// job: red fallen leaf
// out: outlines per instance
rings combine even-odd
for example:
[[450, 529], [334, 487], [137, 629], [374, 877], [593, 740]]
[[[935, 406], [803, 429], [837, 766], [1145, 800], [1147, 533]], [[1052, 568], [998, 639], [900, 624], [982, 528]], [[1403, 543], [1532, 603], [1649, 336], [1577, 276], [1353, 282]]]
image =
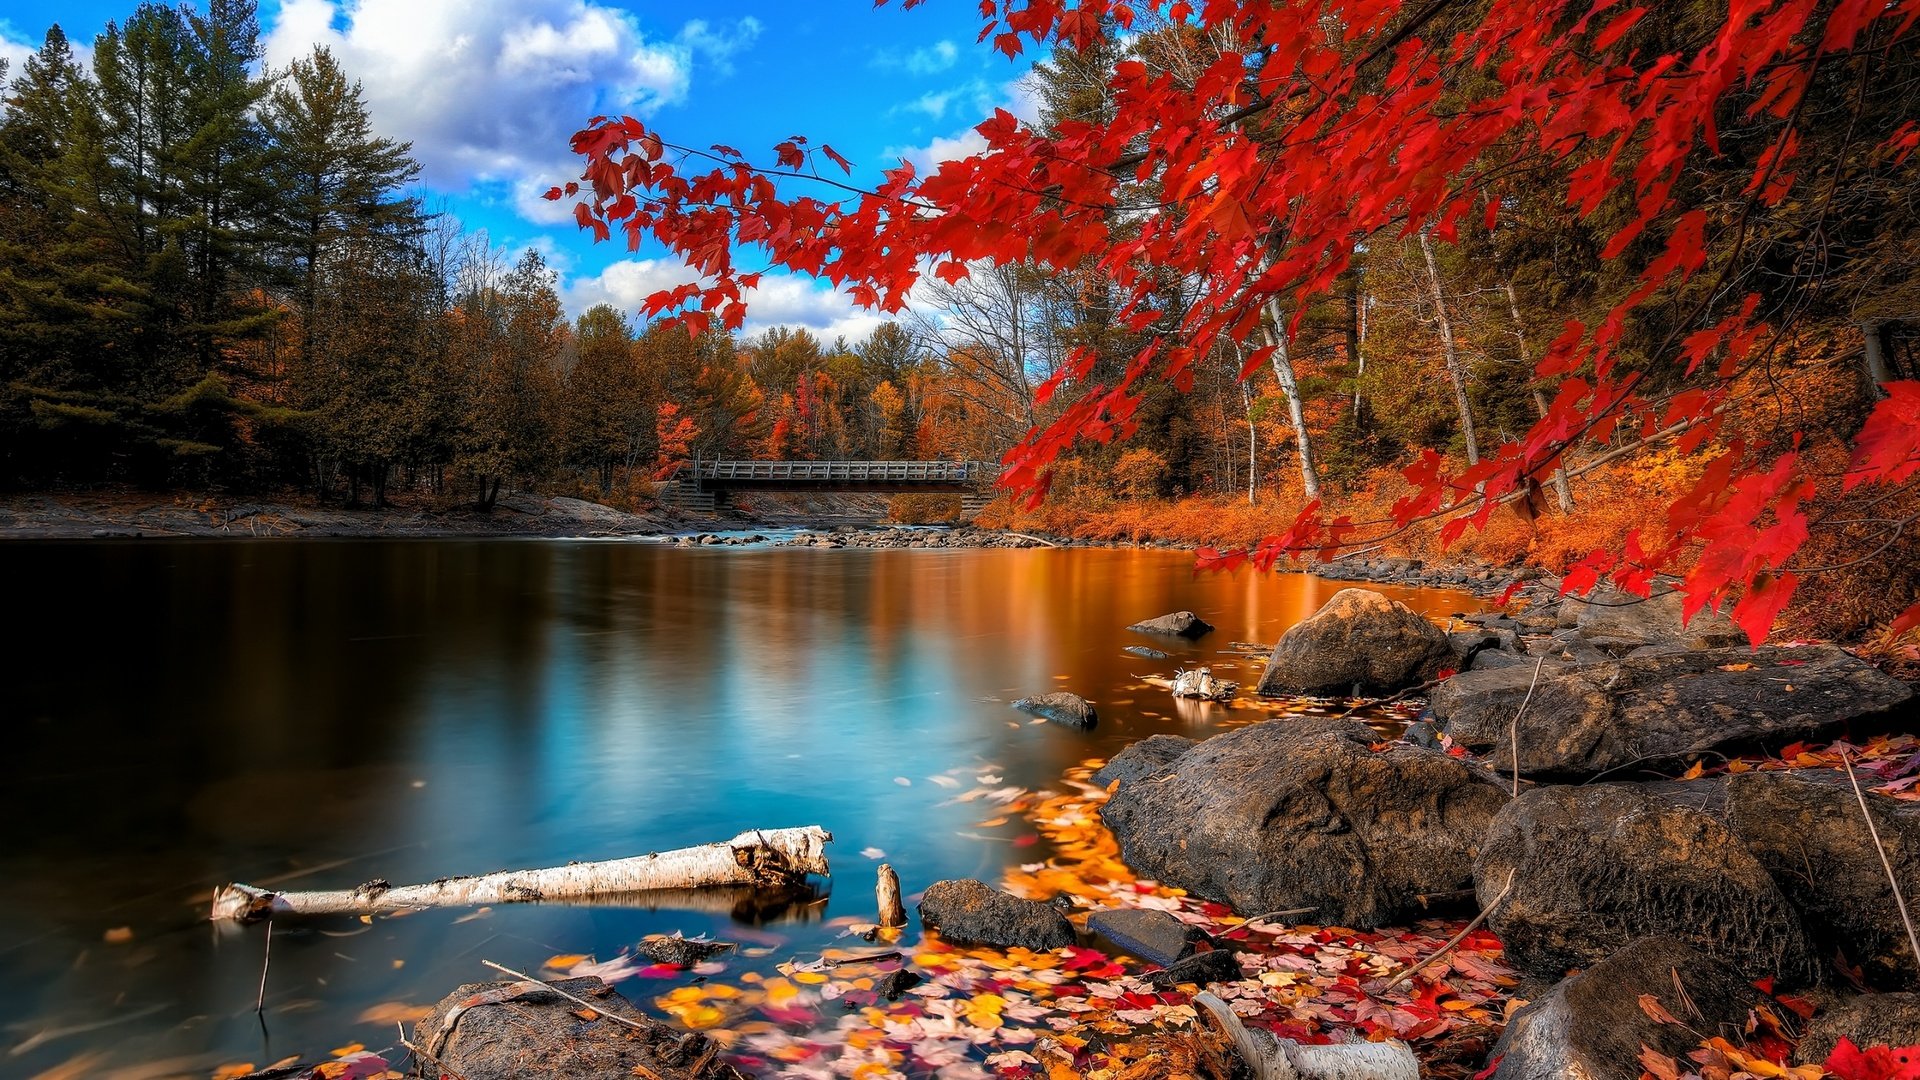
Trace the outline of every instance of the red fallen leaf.
[[1037, 843], [1039, 838], [1037, 834], [1025, 834], [1012, 840], [1012, 846], [1017, 847], [1026, 847], [1031, 846]]
[[1442, 681], [1450, 678], [1457, 674], [1457, 669], [1451, 668], [1443, 668], [1438, 670], [1435, 676], [1436, 681]]
[[1754, 980], [1751, 985], [1763, 993], [1772, 996], [1775, 981], [1774, 977], [1769, 976]]
[[1450, 756], [1458, 758], [1464, 758], [1468, 756], [1466, 749], [1462, 746], [1457, 744], [1447, 748], [1446, 753]]
[[1643, 1044], [1637, 1060], [1644, 1070], [1642, 1080], [1649, 1076], [1657, 1080], [1677, 1080], [1680, 1074], [1678, 1063], [1672, 1058], [1658, 1052]]
[[1491, 1058], [1486, 1067], [1473, 1075], [1472, 1080], [1489, 1080], [1498, 1069], [1504, 1058], [1504, 1053]]
[[1920, 1045], [1897, 1049], [1878, 1045], [1862, 1050], [1849, 1038], [1843, 1037], [1822, 1065], [1840, 1080], [1915, 1080], [1920, 1077]]
[[1494, 605], [1498, 607], [1505, 607], [1522, 587], [1522, 582], [1517, 580], [1510, 583], [1506, 588], [1494, 601]]
[[1667, 1010], [1653, 994], [1641, 994], [1638, 999], [1640, 1010], [1657, 1023], [1678, 1025], [1682, 1022]]
[[1815, 1010], [1813, 1003], [1801, 997], [1784, 995], [1774, 998], [1779, 1004], [1798, 1015], [1803, 1019], [1811, 1019]]

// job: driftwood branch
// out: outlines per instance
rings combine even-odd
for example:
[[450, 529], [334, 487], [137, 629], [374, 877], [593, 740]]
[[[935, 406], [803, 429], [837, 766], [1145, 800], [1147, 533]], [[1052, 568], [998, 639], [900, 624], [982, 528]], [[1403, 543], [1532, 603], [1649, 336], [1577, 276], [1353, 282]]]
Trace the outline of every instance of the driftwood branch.
[[1208, 991], [1195, 995], [1194, 1002], [1229, 1035], [1235, 1050], [1258, 1080], [1420, 1080], [1420, 1067], [1408, 1044], [1399, 1040], [1322, 1045], [1307, 1045], [1274, 1037], [1270, 1032], [1250, 1030], [1221, 998]]
[[379, 879], [348, 890], [276, 892], [235, 882], [215, 891], [211, 918], [247, 921], [284, 916], [371, 914], [426, 907], [469, 906], [586, 898], [663, 889], [695, 889], [710, 886], [789, 886], [829, 872], [824, 846], [832, 835], [816, 825], [797, 828], [748, 831], [728, 841], [610, 861], [442, 879], [424, 884], [394, 887]]

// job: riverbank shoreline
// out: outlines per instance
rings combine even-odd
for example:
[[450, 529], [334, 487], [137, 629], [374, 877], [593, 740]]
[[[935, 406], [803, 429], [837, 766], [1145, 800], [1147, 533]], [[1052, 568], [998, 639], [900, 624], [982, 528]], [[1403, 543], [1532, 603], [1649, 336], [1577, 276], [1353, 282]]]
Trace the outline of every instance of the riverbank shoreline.
[[[1105, 540], [988, 528], [970, 524], [919, 526], [886, 521], [884, 501], [854, 499], [840, 504], [817, 500], [789, 508], [766, 507], [750, 513], [700, 514], [658, 505], [636, 514], [579, 498], [515, 493], [502, 496], [492, 512], [423, 501], [398, 502], [386, 508], [349, 508], [304, 499], [247, 499], [217, 494], [104, 491], [0, 494], [0, 542], [155, 539], [339, 539], [648, 538], [690, 547], [766, 545], [824, 549], [1123, 548], [1186, 551], [1193, 545], [1171, 540]], [[1463, 590], [1482, 597], [1499, 594], [1511, 581], [1539, 577], [1539, 570], [1468, 563], [1431, 566], [1411, 557], [1357, 556], [1325, 563], [1279, 563], [1278, 571], [1308, 573], [1335, 580]]]

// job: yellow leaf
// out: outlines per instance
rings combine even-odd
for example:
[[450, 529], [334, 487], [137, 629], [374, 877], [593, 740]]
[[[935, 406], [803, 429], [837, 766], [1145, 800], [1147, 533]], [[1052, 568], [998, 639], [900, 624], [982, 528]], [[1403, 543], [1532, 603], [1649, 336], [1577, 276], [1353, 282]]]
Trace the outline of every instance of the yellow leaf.
[[544, 968], [560, 971], [565, 971], [590, 960], [591, 956], [584, 954], [559, 954], [551, 957], [544, 962]]
[[336, 1048], [330, 1052], [337, 1059], [366, 1050], [364, 1044], [355, 1042], [345, 1046]]
[[1690, 780], [1697, 779], [1703, 774], [1704, 766], [1704, 761], [1696, 761], [1682, 776], [1682, 780]]
[[132, 940], [134, 935], [130, 927], [122, 926], [109, 929], [102, 935], [106, 944], [123, 944]]
[[231, 1080], [235, 1078], [248, 1075], [256, 1071], [253, 1063], [236, 1063], [219, 1066], [211, 1073], [211, 1080]]

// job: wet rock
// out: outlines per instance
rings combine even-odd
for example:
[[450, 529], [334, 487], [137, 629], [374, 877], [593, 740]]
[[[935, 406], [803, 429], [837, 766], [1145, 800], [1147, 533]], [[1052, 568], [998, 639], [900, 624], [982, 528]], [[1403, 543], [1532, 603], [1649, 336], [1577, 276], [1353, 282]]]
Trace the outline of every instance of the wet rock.
[[[1911, 699], [1911, 689], [1834, 646], [1671, 651], [1573, 667], [1549, 660], [1520, 725], [1520, 769], [1525, 776], [1585, 779], [1630, 766], [1651, 768], [1684, 763], [1694, 754], [1819, 737], [1852, 720], [1878, 715]], [[1530, 664], [1470, 671], [1443, 682], [1433, 693], [1430, 706], [1452, 740], [1477, 754], [1490, 754], [1495, 770], [1511, 769], [1510, 726], [1533, 678]]]
[[1570, 596], [1562, 598], [1557, 614], [1560, 627], [1574, 629], [1583, 640], [1604, 652], [1617, 656], [1648, 645], [1677, 645], [1692, 649], [1711, 649], [1749, 646], [1749, 639], [1728, 617], [1706, 608], [1682, 624], [1684, 595], [1662, 584], [1646, 599], [1607, 586], [1585, 598]]
[[[413, 1042], [428, 1051], [419, 1061], [420, 1075], [430, 1080], [631, 1080], [635, 1076], [654, 1075], [666, 1080], [744, 1080], [739, 1072], [718, 1059], [718, 1045], [699, 1033], [681, 1032], [646, 1016], [596, 976], [557, 981], [551, 985], [594, 1004], [590, 1012], [550, 989], [515, 990], [520, 984], [508, 982], [465, 984], [440, 1001], [415, 1028]], [[609, 1018], [621, 1016], [639, 1025], [638, 1030]]]
[[1920, 993], [1887, 993], [1856, 996], [1841, 1000], [1824, 1008], [1813, 1018], [1796, 1050], [1798, 1062], [1813, 1064], [1822, 1063], [1831, 1054], [1841, 1038], [1849, 1038], [1858, 1049], [1874, 1046], [1904, 1047], [1920, 1044]]
[[1242, 970], [1232, 951], [1228, 949], [1216, 949], [1195, 953], [1168, 966], [1164, 970], [1149, 974], [1146, 981], [1158, 987], [1168, 987], [1181, 984], [1194, 984], [1203, 988], [1215, 983], [1239, 981], [1243, 976]]
[[1458, 671], [1470, 669], [1475, 659], [1486, 652], [1506, 649], [1517, 655], [1518, 651], [1517, 638], [1510, 632], [1504, 634], [1490, 630], [1451, 632], [1447, 634], [1454, 659], [1453, 667]]
[[1313, 615], [1289, 629], [1277, 643], [1257, 688], [1261, 694], [1307, 693], [1332, 695], [1389, 693], [1416, 685], [1455, 663], [1449, 637], [1434, 624], [1400, 603], [1368, 589], [1343, 589]]
[[[1489, 1058], [1499, 1062], [1491, 1077], [1500, 1080], [1641, 1080], [1639, 1055], [1643, 1045], [1688, 1065], [1686, 1055], [1697, 1048], [1703, 1036], [1719, 1035], [1739, 1042], [1750, 1009], [1760, 1001], [1760, 995], [1734, 971], [1674, 938], [1653, 936], [1638, 938], [1581, 973], [1563, 981], [1516, 1013]], [[1657, 1023], [1640, 1007], [1641, 995], [1650, 995], [1687, 1026]]]
[[[1868, 985], [1885, 989], [1913, 986], [1920, 971], [1913, 958], [1895, 896], [1850, 784], [1840, 769], [1751, 772], [1729, 778], [1726, 785], [1727, 823], [1771, 874], [1785, 896], [1795, 906], [1822, 956], [1837, 950], [1860, 968]], [[1920, 895], [1920, 805], [1868, 794], [1867, 799], [1881, 843], [1897, 879], [1906, 884], [1909, 905]]]
[[1085, 699], [1073, 693], [1061, 691], [1031, 696], [1017, 700], [1014, 704], [1015, 708], [1066, 726], [1088, 731], [1097, 724], [1097, 714], [1093, 705]]
[[912, 970], [902, 966], [875, 979], [875, 991], [889, 1001], [896, 1001], [901, 996], [924, 982], [924, 977]]
[[1075, 931], [1062, 913], [1050, 905], [998, 892], [976, 879], [938, 881], [927, 889], [918, 907], [921, 922], [947, 940], [960, 943], [1048, 950], [1075, 944]]
[[1167, 734], [1157, 734], [1131, 744], [1117, 754], [1092, 777], [1094, 783], [1104, 786], [1116, 780], [1129, 780], [1154, 775], [1164, 771], [1177, 759], [1198, 744], [1189, 738]]
[[1279, 720], [1256, 724], [1205, 740], [1153, 772], [1129, 769], [1100, 813], [1121, 844], [1124, 861], [1142, 875], [1230, 904], [1245, 915], [1301, 908], [1312, 909], [1306, 921], [1365, 927], [1388, 924], [1425, 913], [1419, 897], [1463, 890], [1485, 829], [1508, 796], [1490, 775], [1445, 754], [1400, 743], [1373, 750], [1381, 737], [1363, 724], [1328, 718]]
[[1135, 645], [1126, 647], [1123, 651], [1135, 656], [1147, 659], [1169, 659], [1169, 654], [1163, 651], [1144, 646]]
[[1088, 921], [1089, 931], [1109, 941], [1120, 951], [1165, 967], [1170, 966], [1194, 953], [1197, 944], [1208, 939], [1204, 932], [1183, 922], [1168, 912], [1150, 909], [1122, 908], [1093, 912]]
[[736, 949], [736, 944], [732, 942], [692, 939], [676, 935], [652, 935], [641, 940], [636, 947], [636, 951], [657, 963], [691, 967], [712, 957]]
[[1213, 626], [1207, 623], [1191, 611], [1179, 611], [1127, 626], [1131, 632], [1182, 637], [1190, 640], [1196, 639], [1213, 630]]
[[1716, 816], [1635, 784], [1536, 788], [1509, 802], [1492, 821], [1473, 871], [1481, 907], [1488, 908], [1510, 880], [1512, 890], [1488, 918], [1488, 926], [1504, 941], [1508, 963], [1537, 976], [1554, 977], [1571, 968], [1595, 964], [1644, 935], [1668, 935], [1708, 952], [1751, 979], [1777, 975], [1783, 986], [1816, 983], [1820, 970], [1797, 916], [1764, 867]]

